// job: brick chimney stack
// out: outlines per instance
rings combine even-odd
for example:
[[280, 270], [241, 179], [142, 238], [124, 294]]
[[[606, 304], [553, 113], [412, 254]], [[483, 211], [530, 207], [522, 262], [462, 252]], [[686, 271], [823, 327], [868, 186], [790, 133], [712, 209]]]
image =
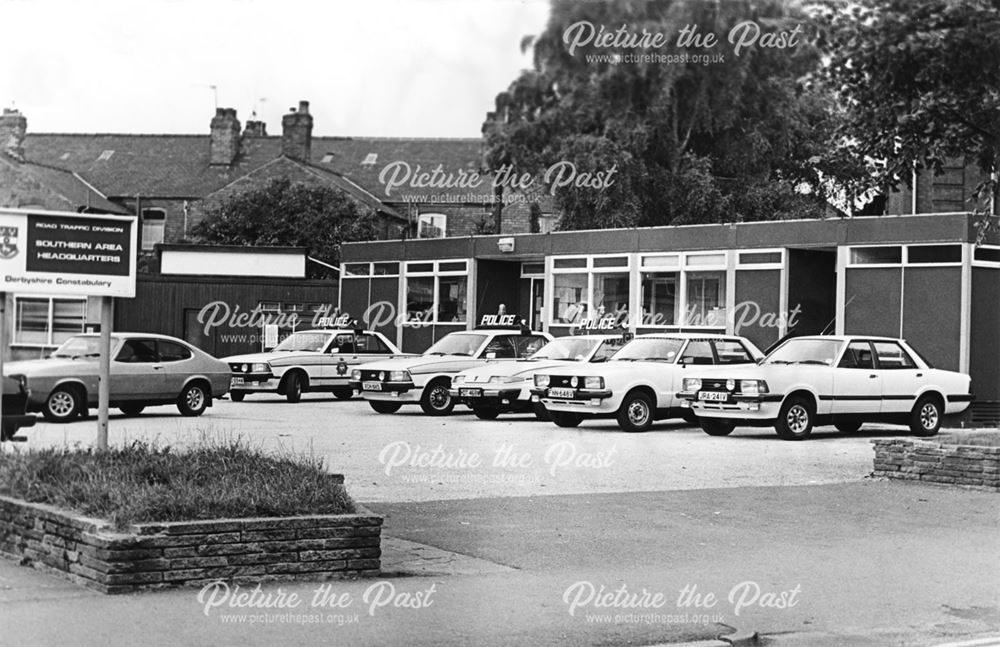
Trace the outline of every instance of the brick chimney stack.
[[298, 109], [291, 108], [290, 113], [283, 116], [282, 121], [283, 132], [282, 137], [282, 152], [284, 156], [308, 163], [311, 159], [311, 136], [313, 124], [313, 119], [309, 112], [309, 101], [300, 101]]
[[252, 120], [248, 120], [245, 124], [243, 134], [244, 137], [267, 137], [266, 123], [264, 121]]
[[240, 136], [240, 123], [237, 117], [236, 110], [232, 108], [216, 108], [216, 114], [211, 123], [210, 164], [229, 166], [234, 162], [239, 152]]
[[0, 151], [18, 161], [24, 161], [24, 155], [23, 142], [26, 135], [27, 121], [25, 116], [15, 109], [4, 108], [0, 121]]

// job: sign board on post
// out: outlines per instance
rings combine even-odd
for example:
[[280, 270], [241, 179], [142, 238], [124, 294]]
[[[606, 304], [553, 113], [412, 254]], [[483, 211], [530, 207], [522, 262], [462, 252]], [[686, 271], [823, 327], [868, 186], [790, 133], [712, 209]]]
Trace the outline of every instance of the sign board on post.
[[[110, 338], [112, 297], [134, 297], [136, 289], [136, 255], [137, 223], [132, 217], [11, 209], [0, 209], [0, 299], [5, 298], [5, 292], [102, 297], [98, 430], [97, 449], [106, 449], [110, 372]], [[0, 353], [0, 375], [3, 375], [3, 359]], [[0, 339], [4, 322], [0, 321]]]
[[136, 222], [132, 217], [85, 215], [51, 212], [0, 209], [0, 291], [42, 294], [135, 297], [136, 267]]

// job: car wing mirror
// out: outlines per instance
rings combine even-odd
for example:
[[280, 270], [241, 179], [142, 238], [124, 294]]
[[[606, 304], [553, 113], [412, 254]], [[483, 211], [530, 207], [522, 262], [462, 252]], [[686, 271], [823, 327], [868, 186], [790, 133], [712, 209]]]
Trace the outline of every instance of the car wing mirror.
[[486, 353], [486, 359], [489, 360], [496, 359], [496, 352], [490, 352]]

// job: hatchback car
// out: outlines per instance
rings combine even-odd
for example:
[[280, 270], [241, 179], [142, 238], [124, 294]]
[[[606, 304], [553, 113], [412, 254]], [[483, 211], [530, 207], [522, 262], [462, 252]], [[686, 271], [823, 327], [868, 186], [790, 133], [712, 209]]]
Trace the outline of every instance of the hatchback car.
[[[116, 333], [111, 334], [110, 389], [110, 406], [118, 408], [127, 415], [138, 415], [149, 405], [175, 404], [183, 416], [200, 416], [213, 400], [229, 391], [231, 373], [228, 365], [183, 341], [169, 336], [141, 333]], [[70, 338], [46, 359], [12, 362], [5, 365], [5, 373], [24, 375], [29, 389], [28, 410], [41, 412], [48, 421], [68, 422], [79, 416], [86, 416], [88, 406], [97, 406], [100, 338], [99, 334], [80, 334]]]

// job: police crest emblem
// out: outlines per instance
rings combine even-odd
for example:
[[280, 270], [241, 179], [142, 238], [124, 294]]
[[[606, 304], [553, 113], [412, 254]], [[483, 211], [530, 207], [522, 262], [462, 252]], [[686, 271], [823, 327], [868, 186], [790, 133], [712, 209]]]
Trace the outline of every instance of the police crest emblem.
[[14, 226], [0, 226], [0, 258], [5, 260], [13, 258], [18, 254], [18, 228]]

